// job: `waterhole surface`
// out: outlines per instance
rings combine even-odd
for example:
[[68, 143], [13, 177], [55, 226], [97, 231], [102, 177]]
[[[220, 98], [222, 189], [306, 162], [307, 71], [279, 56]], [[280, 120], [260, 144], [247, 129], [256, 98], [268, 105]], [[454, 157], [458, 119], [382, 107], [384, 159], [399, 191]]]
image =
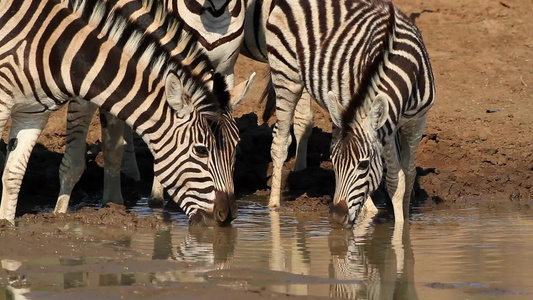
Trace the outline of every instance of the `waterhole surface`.
[[[355, 299], [525, 299], [533, 297], [533, 218], [532, 213], [482, 213], [477, 209], [415, 213], [408, 224], [401, 226], [377, 220], [357, 226], [351, 230], [331, 229], [326, 215], [311, 213], [296, 215], [269, 211], [264, 200], [242, 200], [238, 217], [231, 227], [215, 228], [188, 228], [185, 217], [178, 213], [168, 213], [173, 226], [166, 230], [137, 232], [124, 230], [123, 234], [95, 238], [91, 243], [116, 251], [122, 255], [88, 256], [41, 256], [15, 260], [8, 257], [2, 258], [2, 266], [8, 273], [9, 280], [0, 283], [0, 299], [97, 298], [135, 298], [166, 297], [155, 292], [165, 288], [185, 291], [190, 286], [203, 288], [190, 294], [188, 299], [237, 299], [230, 294], [217, 294], [217, 288], [222, 287], [237, 291], [254, 291], [242, 299], [260, 298], [268, 293], [281, 293], [285, 297], [302, 296], [333, 297]], [[132, 208], [142, 215], [163, 213], [140, 205]], [[88, 232], [93, 229], [73, 225], [68, 230]], [[177, 298], [176, 294], [171, 294], [169, 298]]]

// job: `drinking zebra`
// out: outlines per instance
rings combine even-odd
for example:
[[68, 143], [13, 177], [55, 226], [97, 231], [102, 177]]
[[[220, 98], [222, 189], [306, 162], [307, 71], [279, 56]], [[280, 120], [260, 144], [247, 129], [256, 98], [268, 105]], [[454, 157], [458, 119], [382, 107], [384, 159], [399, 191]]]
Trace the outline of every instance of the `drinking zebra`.
[[[74, 98], [90, 101], [124, 121], [143, 137], [154, 155], [154, 172], [172, 197], [188, 215], [190, 223], [202, 223], [209, 224], [229, 222], [236, 217], [236, 204], [224, 187], [232, 185], [232, 162], [238, 137], [238, 129], [230, 114], [231, 106], [241, 101], [249, 86], [250, 80], [228, 93], [223, 75], [213, 73], [206, 57], [197, 47], [193, 37], [182, 29], [182, 23], [177, 20], [166, 23], [167, 33], [137, 1], [71, 0], [21, 1], [6, 1], [0, 8], [0, 131], [4, 128], [10, 116], [12, 120], [7, 157], [2, 179], [3, 185], [0, 219], [14, 220], [18, 193], [31, 151], [50, 113]], [[166, 37], [170, 34], [181, 37], [177, 42]]]
[[419, 31], [411, 21], [390, 3], [377, 0], [324, 1], [312, 0], [293, 1], [278, 0], [270, 13], [266, 28], [267, 57], [271, 70], [272, 85], [276, 96], [276, 122], [271, 153], [273, 161], [273, 175], [270, 202], [272, 208], [280, 205], [281, 171], [290, 141], [289, 129], [296, 105], [304, 87], [319, 104], [328, 110], [335, 126], [331, 157], [336, 177], [336, 188], [330, 218], [333, 225], [351, 226], [371, 193], [378, 187], [386, 166], [386, 182], [387, 190], [392, 199], [396, 221], [401, 222], [408, 216], [410, 199], [415, 178], [415, 160], [419, 143], [425, 124], [426, 114], [434, 102], [434, 90], [433, 77], [428, 56]]
[[[182, 21], [183, 30], [189, 34], [194, 35], [208, 57], [216, 72], [225, 75], [227, 84], [231, 89], [234, 85], [234, 67], [244, 35], [244, 12], [246, 7], [243, 0], [193, 1], [161, 0], [141, 0], [142, 5], [154, 15], [158, 22], [162, 24], [168, 19], [172, 20], [175, 13]], [[122, 138], [123, 124], [109, 115], [105, 115], [108, 126], [102, 129], [102, 142], [104, 158], [104, 186], [103, 202], [124, 203], [120, 187], [120, 171], [136, 181], [140, 181], [140, 174], [136, 161], [131, 130], [127, 125], [124, 129], [124, 139]], [[84, 171], [85, 157], [85, 142], [88, 128], [96, 107], [84, 101], [72, 101], [69, 105], [69, 110], [67, 124], [67, 145], [61, 166], [60, 179], [60, 193], [55, 211], [59, 213], [67, 211], [67, 204], [73, 189]], [[161, 184], [154, 178], [149, 204], [159, 206], [164, 202], [164, 193]]]

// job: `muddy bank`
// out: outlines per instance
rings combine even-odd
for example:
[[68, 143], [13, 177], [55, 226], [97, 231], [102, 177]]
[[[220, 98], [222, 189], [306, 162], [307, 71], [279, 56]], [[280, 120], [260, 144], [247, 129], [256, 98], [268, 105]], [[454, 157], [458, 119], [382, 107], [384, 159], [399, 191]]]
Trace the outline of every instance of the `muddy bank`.
[[163, 220], [160, 216], [151, 216], [139, 217], [135, 211], [127, 211], [125, 206], [112, 203], [108, 203], [103, 207], [98, 209], [91, 207], [84, 207], [77, 211], [72, 213], [63, 214], [45, 213], [37, 215], [35, 214], [24, 214], [21, 221], [25, 224], [62, 224], [73, 223], [89, 225], [102, 225], [110, 228], [147, 229], [160, 229], [166, 226]]

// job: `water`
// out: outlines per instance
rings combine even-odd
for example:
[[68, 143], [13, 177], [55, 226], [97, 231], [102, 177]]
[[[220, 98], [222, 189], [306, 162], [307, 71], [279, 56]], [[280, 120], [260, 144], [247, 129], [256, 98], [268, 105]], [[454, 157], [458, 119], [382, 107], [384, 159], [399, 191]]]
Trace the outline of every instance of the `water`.
[[[173, 224], [172, 229], [146, 233], [133, 233], [126, 239], [100, 241], [104, 247], [115, 247], [148, 257], [148, 261], [139, 260], [137, 264], [99, 257], [63, 258], [37, 258], [21, 263], [30, 266], [58, 266], [43, 273], [36, 272], [26, 277], [29, 287], [17, 288], [12, 285], [0, 287], [0, 298], [29, 291], [50, 290], [66, 290], [83, 287], [122, 286], [143, 283], [170, 282], [207, 282], [239, 289], [262, 289], [294, 295], [306, 295], [355, 299], [522, 299], [533, 298], [533, 216], [517, 212], [487, 214], [474, 209], [449, 212], [426, 212], [413, 215], [409, 224], [397, 227], [392, 223], [375, 223], [362, 225], [350, 230], [333, 230], [327, 220], [327, 216], [318, 214], [292, 215], [269, 211], [264, 201], [241, 201], [239, 215], [230, 228], [189, 229], [182, 214], [169, 214]], [[140, 215], [158, 213], [142, 205], [135, 208]]]

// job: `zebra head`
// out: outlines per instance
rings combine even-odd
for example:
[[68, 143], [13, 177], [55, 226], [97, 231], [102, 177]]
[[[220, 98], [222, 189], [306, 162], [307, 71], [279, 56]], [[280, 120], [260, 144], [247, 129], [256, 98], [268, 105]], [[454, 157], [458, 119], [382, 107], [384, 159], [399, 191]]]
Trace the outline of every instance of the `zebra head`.
[[235, 151], [239, 138], [238, 128], [235, 121], [231, 115], [231, 108], [243, 99], [253, 80], [254, 74], [246, 81], [235, 87], [232, 91], [222, 90], [203, 88], [209, 87], [209, 83], [204, 86], [199, 86], [193, 79], [170, 72], [167, 76], [165, 86], [166, 99], [173, 112], [173, 123], [166, 133], [160, 136], [162, 147], [154, 151], [154, 174], [174, 200], [189, 217], [189, 224], [213, 225], [230, 223], [237, 215], [237, 205], [235, 201], [233, 185], [233, 171], [235, 159]]
[[331, 150], [331, 157], [336, 179], [336, 187], [333, 202], [330, 208], [330, 223], [336, 227], [352, 227], [369, 195], [377, 188], [382, 177], [383, 169], [383, 163], [382, 159], [383, 145], [380, 140], [378, 131], [386, 123], [388, 116], [388, 97], [383, 94], [378, 94], [372, 102], [368, 101], [357, 108], [357, 112], [347, 112], [333, 93], [329, 91], [327, 105], [335, 125], [339, 131], [333, 142]]
[[[214, 204], [214, 219], [220, 223], [225, 223], [234, 219], [237, 215], [237, 204], [235, 200], [233, 176], [235, 164], [237, 145], [240, 139], [238, 127], [232, 115], [232, 111], [240, 102], [250, 87], [255, 77], [255, 73], [253, 73], [248, 80], [235, 87], [230, 91], [226, 91], [226, 80], [215, 73], [213, 91], [221, 101], [222, 109], [220, 117], [217, 122], [211, 123], [211, 128], [214, 135], [214, 139], [215, 143], [212, 149], [212, 156], [210, 170], [215, 170], [213, 173], [216, 194]], [[225, 103], [222, 99], [229, 99]]]

